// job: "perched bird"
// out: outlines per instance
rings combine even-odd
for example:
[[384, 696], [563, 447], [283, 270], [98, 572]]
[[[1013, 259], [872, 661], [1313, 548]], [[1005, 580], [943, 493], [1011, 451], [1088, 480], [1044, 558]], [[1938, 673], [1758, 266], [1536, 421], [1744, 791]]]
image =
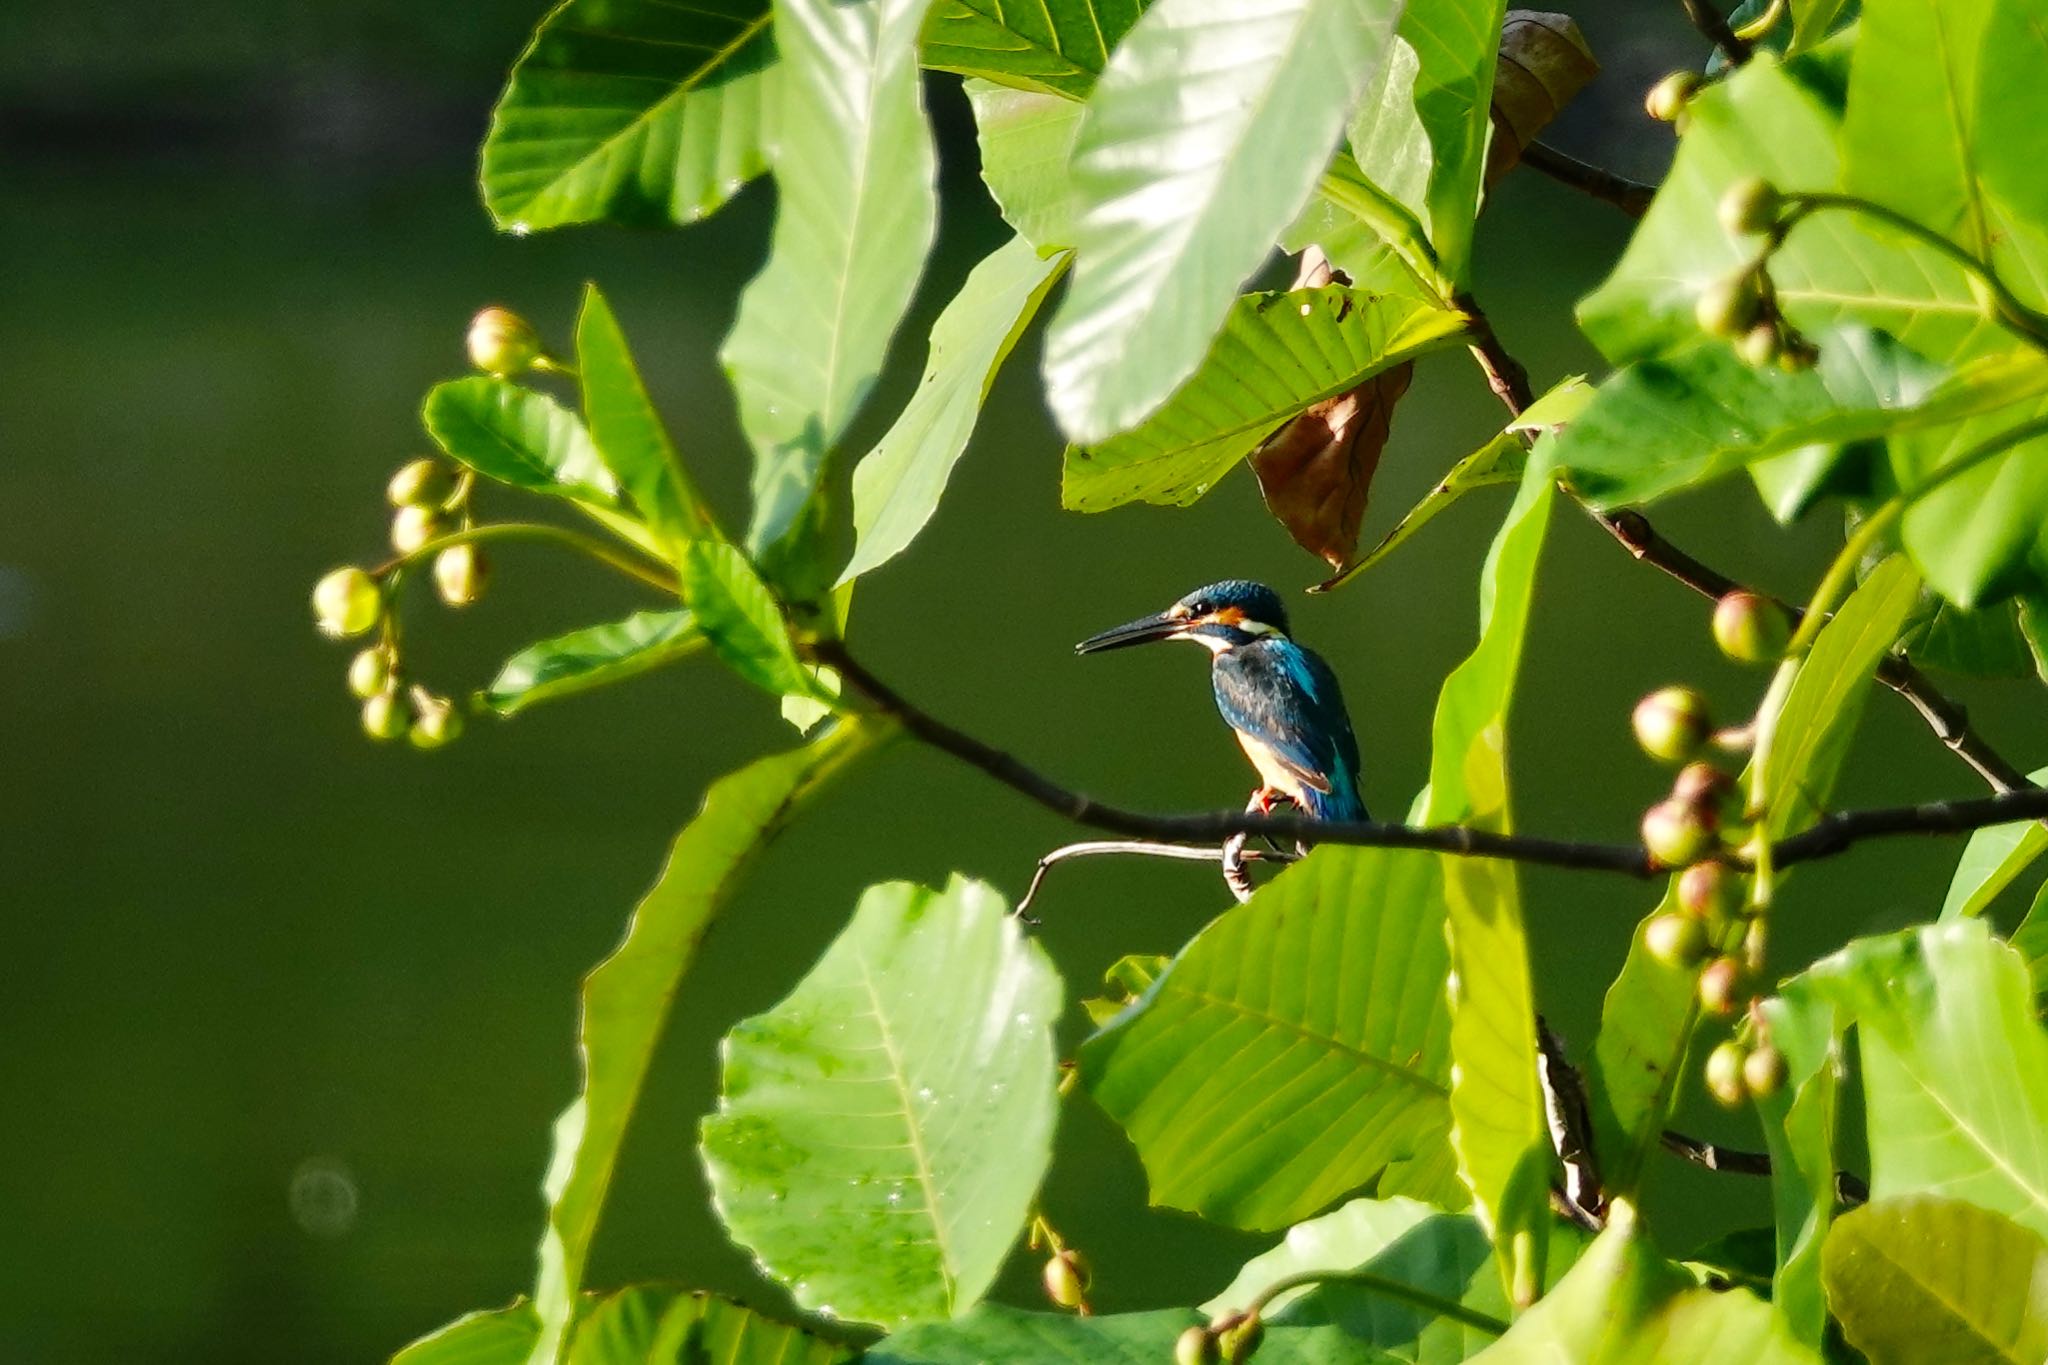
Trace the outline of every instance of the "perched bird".
[[1086, 654], [1160, 640], [1189, 638], [1212, 650], [1212, 682], [1218, 709], [1263, 780], [1249, 808], [1266, 812], [1282, 797], [1311, 818], [1322, 820], [1368, 819], [1359, 790], [1360, 764], [1357, 745], [1335, 675], [1319, 656], [1290, 639], [1286, 611], [1279, 595], [1266, 585], [1234, 579], [1194, 591], [1163, 612], [1102, 632], [1076, 645], [1077, 653]]

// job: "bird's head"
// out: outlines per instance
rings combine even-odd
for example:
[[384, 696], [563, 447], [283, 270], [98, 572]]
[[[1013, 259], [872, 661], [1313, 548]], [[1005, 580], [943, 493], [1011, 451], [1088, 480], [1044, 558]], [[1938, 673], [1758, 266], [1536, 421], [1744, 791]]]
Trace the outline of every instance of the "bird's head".
[[1230, 579], [1190, 593], [1163, 612], [1104, 631], [1077, 644], [1076, 653], [1086, 654], [1166, 639], [1193, 639], [1219, 654], [1266, 636], [1286, 635], [1288, 627], [1286, 610], [1278, 593], [1263, 584]]

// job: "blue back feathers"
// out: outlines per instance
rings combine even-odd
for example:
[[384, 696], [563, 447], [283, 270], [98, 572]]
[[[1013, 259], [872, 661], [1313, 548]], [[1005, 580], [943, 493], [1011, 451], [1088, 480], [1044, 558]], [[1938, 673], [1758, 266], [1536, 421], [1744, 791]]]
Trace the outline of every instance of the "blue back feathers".
[[1362, 820], [1368, 818], [1359, 789], [1360, 759], [1356, 740], [1335, 674], [1319, 656], [1282, 635], [1262, 636], [1216, 654], [1212, 674], [1216, 702], [1225, 722], [1269, 750], [1300, 782], [1294, 794], [1312, 818], [1328, 820]]

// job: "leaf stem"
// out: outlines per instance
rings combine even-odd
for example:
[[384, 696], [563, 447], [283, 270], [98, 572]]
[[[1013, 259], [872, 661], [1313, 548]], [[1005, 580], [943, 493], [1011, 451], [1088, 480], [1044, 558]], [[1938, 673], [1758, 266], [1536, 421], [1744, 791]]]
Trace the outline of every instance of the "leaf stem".
[[1706, 0], [1680, 0], [1689, 19], [1702, 35], [1715, 45], [1730, 64], [1738, 66], [1746, 62], [1751, 54], [1751, 45], [1732, 30], [1725, 16]]
[[1420, 1308], [1438, 1317], [1449, 1319], [1499, 1337], [1509, 1330], [1509, 1323], [1411, 1284], [1366, 1270], [1306, 1270], [1282, 1277], [1261, 1290], [1243, 1310], [1232, 1316], [1236, 1322], [1259, 1317], [1272, 1299], [1296, 1289], [1323, 1284], [1346, 1284]]
[[573, 549], [634, 579], [672, 595], [680, 590], [675, 577], [594, 537], [545, 523], [510, 522], [485, 524], [456, 530], [428, 541], [414, 550], [385, 562], [370, 572], [379, 577], [400, 571], [437, 555], [440, 551], [463, 544], [502, 540], [522, 540], [552, 543]]

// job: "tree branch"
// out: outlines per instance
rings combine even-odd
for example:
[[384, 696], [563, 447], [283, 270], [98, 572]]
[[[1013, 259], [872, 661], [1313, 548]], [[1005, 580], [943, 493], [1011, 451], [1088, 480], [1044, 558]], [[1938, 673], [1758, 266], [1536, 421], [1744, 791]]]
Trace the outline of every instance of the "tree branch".
[[1726, 18], [1707, 0], [1680, 0], [1690, 21], [1704, 36], [1718, 48], [1729, 63], [1738, 66], [1746, 62], [1751, 54], [1751, 45], [1732, 30]]
[[[1767, 1154], [1728, 1148], [1697, 1139], [1667, 1128], [1660, 1137], [1665, 1149], [1689, 1162], [1711, 1171], [1767, 1177], [1772, 1173], [1771, 1159]], [[1846, 1170], [1838, 1170], [1835, 1175], [1836, 1194], [1841, 1203], [1852, 1205], [1868, 1202], [1870, 1189], [1861, 1178]]]
[[[1229, 851], [1228, 846], [1193, 846], [1144, 840], [1103, 840], [1077, 842], [1054, 849], [1039, 860], [1026, 890], [1012, 911], [1013, 916], [1028, 923], [1038, 922], [1027, 912], [1052, 867], [1076, 857], [1114, 855], [1161, 857], [1174, 860], [1221, 863]], [[1250, 849], [1238, 851], [1242, 861], [1289, 863], [1297, 860], [1299, 855], [1289, 852]]]
[[1645, 215], [1657, 187], [1632, 180], [1572, 156], [1541, 142], [1530, 142], [1523, 150], [1520, 161], [1566, 186], [1612, 205], [1633, 219]]

